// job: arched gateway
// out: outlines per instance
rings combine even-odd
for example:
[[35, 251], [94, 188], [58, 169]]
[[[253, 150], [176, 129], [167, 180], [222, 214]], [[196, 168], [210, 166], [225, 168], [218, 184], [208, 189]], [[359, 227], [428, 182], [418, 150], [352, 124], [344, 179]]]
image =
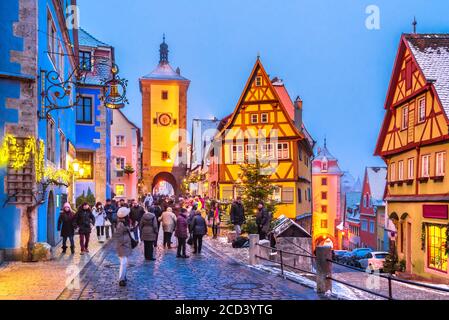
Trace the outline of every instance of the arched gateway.
[[164, 181], [172, 186], [176, 195], [180, 193], [181, 182], [186, 173], [187, 165], [187, 146], [186, 142], [187, 134], [187, 92], [190, 84], [189, 80], [181, 76], [179, 68], [175, 71], [170, 65], [168, 59], [169, 49], [164, 40], [160, 47], [160, 62], [154, 71], [140, 79], [140, 86], [142, 97], [142, 133], [143, 137], [142, 148], [142, 171], [144, 187], [144, 192], [151, 192], [159, 183]]

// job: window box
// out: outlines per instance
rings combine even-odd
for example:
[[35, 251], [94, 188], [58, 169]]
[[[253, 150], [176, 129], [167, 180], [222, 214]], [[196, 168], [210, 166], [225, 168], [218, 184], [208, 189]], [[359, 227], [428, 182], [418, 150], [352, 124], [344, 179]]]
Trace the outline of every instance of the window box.
[[434, 176], [430, 178], [435, 182], [442, 182], [444, 180], [444, 176]]
[[389, 184], [390, 187], [394, 187], [396, 182], [394, 181], [390, 181]]
[[414, 181], [414, 179], [407, 179], [409, 180], [405, 180], [405, 183], [408, 185], [412, 185]]
[[404, 182], [402, 179], [401, 181], [397, 181], [397, 184], [398, 186], [402, 186]]
[[429, 177], [419, 177], [418, 180], [420, 183], [427, 183], [429, 179]]

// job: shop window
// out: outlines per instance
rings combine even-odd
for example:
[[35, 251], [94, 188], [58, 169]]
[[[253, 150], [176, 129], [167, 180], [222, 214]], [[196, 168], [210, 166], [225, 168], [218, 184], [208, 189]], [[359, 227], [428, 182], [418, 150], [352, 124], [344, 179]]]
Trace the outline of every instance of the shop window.
[[446, 241], [446, 226], [440, 225], [427, 225], [427, 246], [428, 260], [427, 264], [429, 268], [434, 269], [440, 271], [447, 272], [447, 264]]

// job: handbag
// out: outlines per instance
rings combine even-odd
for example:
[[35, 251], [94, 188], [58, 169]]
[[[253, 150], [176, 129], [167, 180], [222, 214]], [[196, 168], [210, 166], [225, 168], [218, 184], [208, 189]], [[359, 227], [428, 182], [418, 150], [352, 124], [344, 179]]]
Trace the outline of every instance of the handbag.
[[187, 241], [187, 244], [191, 246], [193, 245], [193, 235], [190, 235]]
[[138, 245], [138, 241], [135, 240], [131, 234], [130, 230], [128, 229], [127, 231], [131, 241], [131, 248], [133, 249], [137, 247]]
[[106, 218], [104, 226], [105, 225], [107, 227], [111, 226], [111, 223], [108, 218], [107, 220]]

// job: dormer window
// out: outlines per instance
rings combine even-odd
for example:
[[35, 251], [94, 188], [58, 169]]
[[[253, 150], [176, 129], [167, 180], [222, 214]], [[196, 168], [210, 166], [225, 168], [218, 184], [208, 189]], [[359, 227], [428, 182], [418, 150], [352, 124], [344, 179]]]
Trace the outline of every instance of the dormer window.
[[328, 170], [328, 163], [327, 159], [324, 159], [321, 164], [321, 171], [323, 172], [327, 172]]
[[262, 78], [261, 76], [257, 76], [255, 80], [255, 83], [257, 87], [263, 86], [262, 85]]

